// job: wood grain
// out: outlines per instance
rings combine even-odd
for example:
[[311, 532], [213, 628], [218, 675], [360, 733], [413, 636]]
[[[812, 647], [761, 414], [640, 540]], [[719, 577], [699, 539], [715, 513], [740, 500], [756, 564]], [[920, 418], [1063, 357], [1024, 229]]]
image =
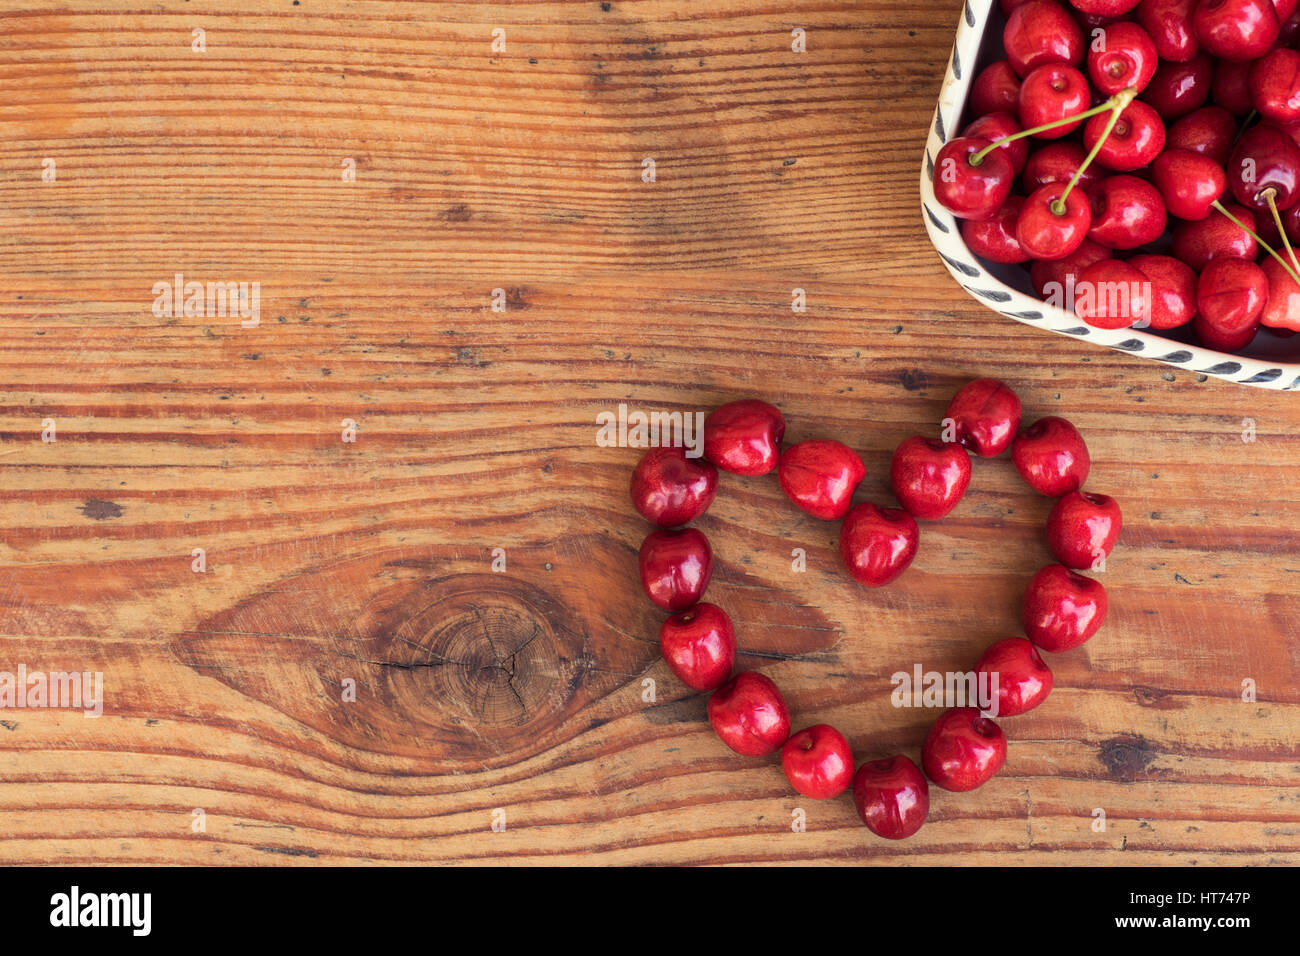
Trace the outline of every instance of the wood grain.
[[[958, 2], [631, 2], [186, 4], [0, 6], [0, 670], [100, 670], [106, 679], [104, 716], [55, 709], [0, 712], [0, 861], [11, 863], [769, 862], [1134, 864], [1300, 863], [1298, 412], [1291, 396], [1221, 383], [1010, 323], [976, 304], [944, 273], [921, 228], [915, 184], [923, 140], [961, 6]], [[816, 805], [792, 794], [774, 761], [730, 755], [656, 654], [659, 617], [636, 585], [635, 552], [646, 529], [625, 496], [636, 450], [597, 446], [595, 415], [618, 407], [702, 412], [735, 396], [764, 396], [785, 410], [791, 439], [834, 435], [862, 452], [870, 472], [859, 496], [887, 501], [887, 459], [906, 434], [933, 429], [957, 386], [986, 373], [1011, 382], [1031, 415], [1066, 413], [1083, 429], [1095, 459], [1091, 486], [1121, 498], [1126, 533], [1106, 573], [1113, 618], [1086, 649], [1053, 658], [1057, 688], [1041, 710], [1006, 722], [1012, 742], [1006, 771], [971, 795], [936, 793], [929, 823], [913, 841], [889, 845], [862, 829], [847, 798]], [[856, 588], [838, 566], [835, 527], [795, 513], [771, 479], [724, 478], [722, 495], [701, 523], [721, 562], [709, 595], [735, 615], [745, 657], [780, 683], [802, 724], [828, 720], [846, 731], [859, 758], [917, 751], [933, 713], [891, 707], [889, 674], [904, 668], [966, 669], [989, 641], [1016, 631], [1023, 583], [1048, 557], [1040, 532], [1047, 510], [1003, 460], [979, 464], [972, 492], [949, 520], [927, 527], [914, 569], [880, 593]], [[259, 281], [262, 320], [154, 316], [152, 286], [179, 273], [197, 281]], [[792, 549], [807, 549], [807, 573], [792, 572]], [[806, 30], [807, 52], [791, 52], [793, 28]], [[794, 288], [807, 291], [807, 312], [790, 311]]]

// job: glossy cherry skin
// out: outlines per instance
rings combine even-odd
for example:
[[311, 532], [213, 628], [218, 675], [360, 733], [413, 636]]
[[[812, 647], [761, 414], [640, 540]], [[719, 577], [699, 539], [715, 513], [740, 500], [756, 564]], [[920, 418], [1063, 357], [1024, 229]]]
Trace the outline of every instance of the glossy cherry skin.
[[1151, 284], [1150, 291], [1151, 312], [1149, 327], [1156, 330], [1166, 330], [1182, 326], [1190, 322], [1197, 310], [1197, 298], [1198, 276], [1189, 266], [1171, 256], [1161, 255], [1139, 255], [1129, 259], [1127, 263], [1145, 275]]
[[1082, 645], [1096, 633], [1104, 622], [1108, 608], [1108, 598], [1104, 587], [1100, 582], [1077, 573], [1059, 564], [1050, 564], [1038, 571], [1029, 582], [1023, 599], [1022, 620], [1027, 638], [1041, 649], [1050, 652], [1063, 652]]
[[929, 807], [929, 787], [924, 775], [912, 760], [902, 754], [865, 763], [858, 770], [852, 782], [852, 795], [859, 817], [872, 833], [883, 838], [897, 840], [909, 837], [916, 833], [925, 822]]
[[1280, 17], [1282, 24], [1277, 46], [1295, 47], [1300, 38], [1300, 10], [1297, 10], [1284, 19]]
[[1095, 262], [1112, 257], [1110, 249], [1086, 239], [1073, 254], [1058, 260], [1036, 260], [1031, 268], [1031, 281], [1038, 294], [1045, 299], [1053, 296], [1058, 300], [1052, 303], [1062, 308], [1066, 306], [1065, 295], [1067, 284], [1076, 283], [1083, 269]]
[[1252, 342], [1260, 326], [1256, 324], [1235, 332], [1220, 331], [1208, 323], [1202, 315], [1197, 313], [1190, 324], [1192, 331], [1199, 342], [1207, 348], [1227, 353], [1237, 353]]
[[[1201, 221], [1181, 223], [1174, 228], [1170, 253], [1197, 272], [1201, 272], [1214, 257], [1225, 256], [1254, 259], [1258, 252], [1257, 240], [1226, 217], [1217, 213]], [[1236, 218], [1250, 229], [1255, 229], [1256, 219], [1251, 211], [1235, 204], [1224, 203], [1225, 208]]]
[[968, 450], [981, 457], [987, 458], [999, 455], [1009, 447], [1020, 426], [1021, 404], [1015, 392], [1001, 381], [989, 377], [972, 381], [959, 390], [950, 401], [944, 416], [953, 422], [953, 439]]
[[1226, 167], [1237, 135], [1237, 121], [1231, 112], [1221, 106], [1206, 106], [1179, 119], [1167, 130], [1166, 149], [1183, 149], [1203, 155], [1211, 159], [1221, 167]]
[[891, 483], [896, 497], [905, 510], [915, 518], [922, 520], [937, 520], [949, 514], [964, 495], [970, 483], [972, 468], [968, 452], [959, 445], [915, 435], [904, 440], [895, 451], [891, 464]]
[[1154, 42], [1142, 27], [1132, 22], [1118, 22], [1104, 28], [1104, 44], [1092, 44], [1087, 55], [1088, 74], [1095, 88], [1108, 97], [1128, 88], [1144, 89], [1154, 75], [1158, 62], [1158, 55]]
[[1253, 60], [1267, 52], [1278, 37], [1280, 25], [1272, 0], [1200, 0], [1193, 13], [1193, 23], [1201, 48], [1224, 60]]
[[845, 791], [853, 780], [854, 764], [851, 749], [845, 737], [835, 728], [825, 724], [818, 724], [800, 731], [789, 738], [782, 747], [781, 754], [782, 767], [789, 782], [801, 794], [812, 799], [830, 799]]
[[1020, 80], [1008, 60], [1000, 60], [991, 64], [980, 72], [972, 84], [970, 98], [971, 115], [977, 117], [996, 112], [1016, 113], [1018, 109]]
[[1090, 457], [1086, 444], [1077, 429], [1067, 420], [1057, 416], [1048, 416], [1038, 420], [1020, 433], [1012, 443], [1011, 455], [1014, 466], [1031, 488], [1049, 497], [1057, 497], [1082, 487], [1090, 470]]
[[840, 541], [841, 558], [852, 577], [866, 587], [881, 587], [895, 580], [911, 563], [915, 556], [919, 541], [919, 530], [914, 518], [903, 509], [883, 508], [864, 502], [851, 509], [841, 526]]
[[1149, 183], [1132, 175], [1122, 174], [1105, 178], [1090, 191], [1091, 211], [1091, 226], [1087, 238], [1114, 249], [1132, 249], [1154, 241], [1163, 234], [1167, 220], [1165, 205], [1157, 189]]
[[941, 148], [936, 156], [933, 184], [936, 197], [955, 217], [970, 219], [987, 219], [996, 213], [1010, 194], [1014, 179], [1014, 169], [1004, 150], [996, 149], [984, 156], [977, 165], [971, 165], [973, 156], [991, 144], [988, 140], [959, 137], [950, 141]]
[[1012, 11], [1004, 28], [1003, 43], [1010, 64], [1019, 76], [1024, 77], [1041, 65], [1058, 63], [1078, 64], [1083, 61], [1085, 48], [1082, 30], [1063, 6], [1050, 0], [1030, 0]]
[[1119, 260], [1109, 259], [1097, 262], [1083, 270], [1076, 281], [1074, 306], [1076, 314], [1091, 327], [1106, 329], [1128, 328], [1149, 321], [1150, 307], [1149, 283], [1144, 274], [1127, 263]]
[[[1136, 100], [1122, 111], [1119, 119], [1097, 152], [1096, 161], [1108, 169], [1119, 172], [1133, 171], [1151, 163], [1165, 147], [1166, 131], [1159, 114], [1148, 104]], [[1090, 119], [1084, 129], [1084, 147], [1090, 151], [1102, 138], [1110, 115], [1104, 112]]]
[[997, 688], [996, 711], [990, 708], [989, 717], [1008, 717], [1023, 714], [1039, 705], [1049, 694], [1053, 685], [1052, 673], [1031, 642], [1025, 638], [1013, 637], [996, 642], [987, 649], [974, 667], [976, 675], [989, 674], [987, 686], [992, 687], [992, 675], [997, 674]]
[[938, 718], [925, 739], [922, 750], [922, 765], [931, 782], [943, 789], [956, 792], [973, 790], [989, 780], [1004, 765], [1007, 752], [1006, 737], [997, 724], [985, 717], [974, 706], [948, 709]]
[[778, 751], [789, 737], [791, 726], [788, 708], [778, 688], [771, 679], [757, 672], [743, 671], [712, 693], [707, 706], [709, 722], [719, 737], [732, 751], [745, 756], [763, 756]]
[[1205, 322], [1224, 333], [1238, 333], [1258, 323], [1269, 295], [1269, 281], [1263, 270], [1252, 261], [1229, 257], [1215, 257], [1200, 274], [1197, 294], [1198, 310]]
[[678, 530], [657, 530], [648, 535], [640, 548], [639, 559], [640, 576], [645, 592], [656, 605], [671, 612], [681, 611], [699, 602], [710, 580], [712, 569], [712, 551], [706, 538], [698, 529], [687, 528]]
[[838, 520], [848, 512], [853, 494], [865, 475], [865, 467], [860, 457], [844, 444], [833, 440], [815, 439], [800, 442], [787, 448], [781, 455], [778, 471], [779, 482], [787, 496], [796, 506], [815, 517], [825, 520]]
[[1091, 569], [1111, 553], [1122, 529], [1122, 516], [1117, 502], [1109, 496], [1076, 491], [1067, 494], [1058, 499], [1047, 520], [1046, 535], [1049, 548], [1059, 562], [1069, 568], [1080, 569]]
[[1080, 12], [1089, 15], [1104, 18], [1112, 18], [1121, 16], [1127, 13], [1138, 5], [1138, 0], [1070, 0], [1071, 5]]
[[1268, 301], [1260, 317], [1261, 324], [1268, 327], [1300, 331], [1300, 287], [1281, 265], [1270, 256], [1262, 260], [1262, 268], [1267, 278], [1269, 285]]
[[[1032, 193], [1040, 187], [1054, 183], [1067, 184], [1078, 170], [1086, 155], [1082, 146], [1072, 141], [1057, 141], [1043, 145], [1031, 153], [1025, 165], [1022, 180], [1026, 193]], [[1101, 178], [1097, 165], [1090, 165], [1080, 177], [1077, 189], [1085, 190]]]
[[1211, 91], [1213, 102], [1238, 117], [1245, 116], [1252, 108], [1252, 96], [1249, 84], [1249, 75], [1253, 61], [1238, 62], [1220, 61], [1216, 65]]
[[687, 686], [700, 691], [711, 691], [721, 686], [730, 677], [734, 664], [737, 644], [733, 625], [725, 610], [710, 603], [700, 603], [667, 618], [660, 627], [660, 651], [672, 672]]
[[1173, 62], [1187, 62], [1198, 52], [1199, 45], [1192, 22], [1192, 16], [1197, 0], [1142, 0], [1136, 11], [1136, 21], [1147, 31], [1161, 59]]
[[1043, 260], [1061, 259], [1077, 251], [1088, 236], [1092, 223], [1092, 209], [1090, 197], [1078, 186], [1065, 197], [1065, 212], [1059, 215], [1055, 210], [1055, 205], [1068, 188], [1066, 183], [1050, 183], [1031, 194], [1022, 205], [1016, 228], [1016, 237], [1021, 247], [1033, 258]]
[[1142, 100], [1150, 104], [1167, 120], [1176, 119], [1205, 105], [1210, 94], [1213, 75], [1212, 61], [1203, 53], [1199, 53], [1185, 63], [1165, 61], [1158, 66], [1155, 74], [1141, 95]]
[[[989, 142], [994, 142], [1021, 132], [1021, 128], [1015, 116], [1008, 112], [998, 112], [984, 115], [976, 119], [961, 132], [963, 137], [983, 139]], [[1028, 139], [1020, 139], [1006, 143], [998, 148], [1011, 162], [1014, 175], [1018, 176], [1026, 163], [1029, 151]]]
[[763, 401], [748, 399], [724, 404], [707, 415], [704, 426], [704, 457], [722, 470], [746, 476], [765, 475], [777, 467], [786, 422], [778, 408]]
[[1234, 196], [1241, 205], [1256, 210], [1265, 211], [1269, 209], [1266, 194], [1270, 189], [1278, 210], [1289, 209], [1300, 201], [1300, 146], [1287, 133], [1268, 125], [1258, 125], [1250, 128], [1238, 139], [1227, 168], [1228, 182]]
[[983, 220], [961, 219], [960, 229], [963, 239], [968, 247], [977, 255], [994, 262], [1009, 264], [1027, 261], [1030, 257], [1020, 244], [1016, 234], [1016, 230], [1024, 201], [1023, 197], [1011, 195], [993, 217]]
[[[1027, 129], [1069, 118], [1087, 110], [1090, 105], [1091, 92], [1086, 78], [1076, 69], [1066, 64], [1054, 63], [1037, 67], [1025, 77], [1021, 87], [1018, 114], [1022, 128]], [[1083, 121], [1077, 120], [1034, 134], [1034, 138], [1040, 140], [1060, 139], [1079, 127]]]
[[717, 469], [706, 460], [686, 458], [684, 448], [650, 448], [633, 471], [630, 490], [634, 506], [643, 517], [660, 527], [672, 527], [686, 524], [696, 519], [708, 509], [716, 494], [718, 482]]
[[1227, 188], [1227, 178], [1223, 168], [1208, 157], [1185, 150], [1172, 149], [1161, 153], [1152, 164], [1151, 179], [1161, 196], [1169, 213], [1182, 219], [1193, 221], [1204, 219], [1212, 212], [1211, 204], [1222, 197]]
[[1249, 85], [1253, 92], [1252, 103], [1254, 108], [1266, 119], [1281, 123], [1300, 121], [1300, 51], [1286, 48], [1275, 48], [1253, 64], [1250, 72]]
[[[1290, 18], [1294, 16], [1300, 4], [1300, 0], [1272, 0], [1279, 22], [1285, 24]], [[1280, 33], [1279, 40], [1283, 41], [1282, 45], [1286, 45], [1292, 43], [1297, 37], [1293, 34], [1288, 36], [1284, 39]]]

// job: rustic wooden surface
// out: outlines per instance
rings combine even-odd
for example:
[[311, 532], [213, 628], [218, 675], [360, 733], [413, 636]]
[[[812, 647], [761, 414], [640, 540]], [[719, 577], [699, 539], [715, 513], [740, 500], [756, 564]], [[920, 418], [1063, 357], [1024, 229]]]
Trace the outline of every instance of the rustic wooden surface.
[[[106, 714], [27, 710], [0, 713], [0, 861], [246, 864], [436, 862], [1270, 863], [1300, 863], [1298, 407], [1294, 396], [1225, 384], [1017, 325], [980, 308], [944, 273], [921, 228], [916, 187], [922, 144], [960, 10], [958, 0], [757, 0], [480, 3], [178, 2], [130, 7], [72, 0], [51, 11], [0, 2], [0, 670], [102, 670]], [[646, 529], [625, 495], [636, 450], [597, 447], [595, 415], [618, 407], [693, 411], [752, 394], [781, 405], [792, 437], [836, 436], [863, 452], [870, 474], [859, 495], [884, 500], [889, 451], [907, 433], [932, 430], [956, 387], [985, 373], [1010, 381], [1032, 415], [1065, 412], [1084, 430], [1095, 460], [1090, 486], [1121, 498], [1126, 532], [1106, 574], [1113, 619], [1085, 650], [1053, 658], [1058, 687], [1041, 711], [1005, 722], [1012, 742], [1006, 770], [980, 792], [935, 795], [929, 823], [914, 840], [887, 844], [860, 827], [847, 797], [823, 804], [795, 797], [775, 761], [732, 756], [657, 656], [658, 613], [638, 590], [634, 554]], [[835, 527], [798, 514], [770, 479], [725, 478], [719, 500], [701, 523], [721, 561], [709, 595], [737, 618], [745, 658], [783, 686], [800, 723], [834, 722], [863, 758], [918, 750], [933, 712], [890, 707], [888, 675], [901, 668], [966, 669], [990, 640], [1015, 632], [1023, 583], [1047, 558], [1040, 531], [1047, 511], [1004, 460], [979, 464], [973, 490], [950, 520], [926, 528], [914, 569], [880, 593], [853, 586], [838, 565]], [[229, 318], [154, 318], [151, 287], [174, 275], [261, 282], [261, 326], [247, 330]], [[807, 313], [791, 313], [791, 289], [807, 290]], [[808, 573], [791, 572], [794, 547], [807, 549]], [[791, 51], [792, 28], [806, 30], [807, 52]], [[343, 418], [358, 423], [356, 443], [341, 441]]]

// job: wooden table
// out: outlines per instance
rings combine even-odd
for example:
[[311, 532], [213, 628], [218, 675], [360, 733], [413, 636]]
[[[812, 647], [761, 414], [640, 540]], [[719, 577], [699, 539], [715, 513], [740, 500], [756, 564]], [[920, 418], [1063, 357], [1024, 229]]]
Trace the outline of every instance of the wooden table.
[[[961, 3], [629, 0], [516, 4], [284, 1], [144, 9], [70, 0], [55, 14], [14, 3], [0, 13], [0, 670], [103, 672], [104, 715], [53, 709], [0, 712], [0, 860], [7, 863], [782, 862], [1094, 864], [1300, 862], [1298, 409], [1293, 396], [1222, 383], [1008, 322], [973, 302], [945, 273], [922, 231], [916, 188], [921, 150]], [[1040, 711], [1004, 722], [1012, 739], [1006, 770], [974, 794], [934, 793], [929, 824], [910, 842], [886, 843], [863, 829], [847, 797], [820, 804], [794, 795], [775, 761], [730, 754], [656, 653], [660, 614], [639, 591], [635, 554], [647, 529], [626, 496], [638, 450], [597, 445], [596, 416], [619, 408], [693, 412], [745, 395], [777, 402], [795, 439], [834, 435], [861, 452], [870, 470], [859, 497], [887, 501], [888, 457], [906, 434], [934, 431], [952, 392], [982, 374], [1005, 378], [1033, 416], [1064, 412], [1084, 431], [1095, 461], [1089, 487], [1121, 499], [1126, 531], [1106, 573], [1112, 619], [1084, 650], [1052, 658], [1058, 685]], [[917, 563], [894, 586], [872, 593], [849, 582], [837, 559], [837, 527], [796, 513], [772, 479], [723, 478], [723, 492], [701, 523], [720, 560], [709, 595], [736, 618], [744, 658], [782, 685], [801, 725], [827, 720], [843, 729], [860, 759], [918, 750], [935, 712], [890, 706], [890, 674], [901, 669], [966, 670], [989, 641], [1017, 632], [1023, 584], [1049, 558], [1040, 531], [1050, 503], [1029, 492], [1006, 459], [978, 464], [973, 490], [950, 519], [926, 527]], [[154, 314], [155, 283], [259, 282], [259, 324], [219, 315]]]

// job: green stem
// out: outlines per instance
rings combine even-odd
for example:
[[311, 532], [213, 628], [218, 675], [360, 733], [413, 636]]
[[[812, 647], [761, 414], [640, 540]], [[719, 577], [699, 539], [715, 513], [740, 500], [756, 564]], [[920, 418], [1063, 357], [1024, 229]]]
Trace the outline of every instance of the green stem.
[[1257, 241], [1260, 247], [1270, 254], [1296, 282], [1300, 287], [1300, 271], [1295, 270], [1270, 246], [1256, 233], [1229, 212], [1219, 201], [1215, 200], [1211, 205], [1241, 229]]
[[1083, 120], [1117, 107], [1121, 110], [1131, 102], [1136, 95], [1136, 89], [1126, 89], [1098, 106], [1076, 115], [1036, 126], [999, 139], [972, 155], [968, 161], [970, 165], [978, 167], [988, 153], [1011, 142], [1059, 127], [1071, 123]]
[[1067, 208], [1066, 201], [1081, 179], [1083, 174], [1094, 160], [1116, 125], [1123, 110], [1128, 104], [1114, 106], [1103, 132], [1072, 177], [1062, 195], [1052, 202], [1050, 208], [1052, 212], [1059, 216], [1065, 215]]
[[1270, 187], [1265, 189], [1263, 193], [1282, 241], [1283, 246], [1296, 270], [1300, 273], [1300, 263], [1297, 259], [1295, 252], [1291, 245], [1284, 225], [1275, 201], [1275, 189]]

